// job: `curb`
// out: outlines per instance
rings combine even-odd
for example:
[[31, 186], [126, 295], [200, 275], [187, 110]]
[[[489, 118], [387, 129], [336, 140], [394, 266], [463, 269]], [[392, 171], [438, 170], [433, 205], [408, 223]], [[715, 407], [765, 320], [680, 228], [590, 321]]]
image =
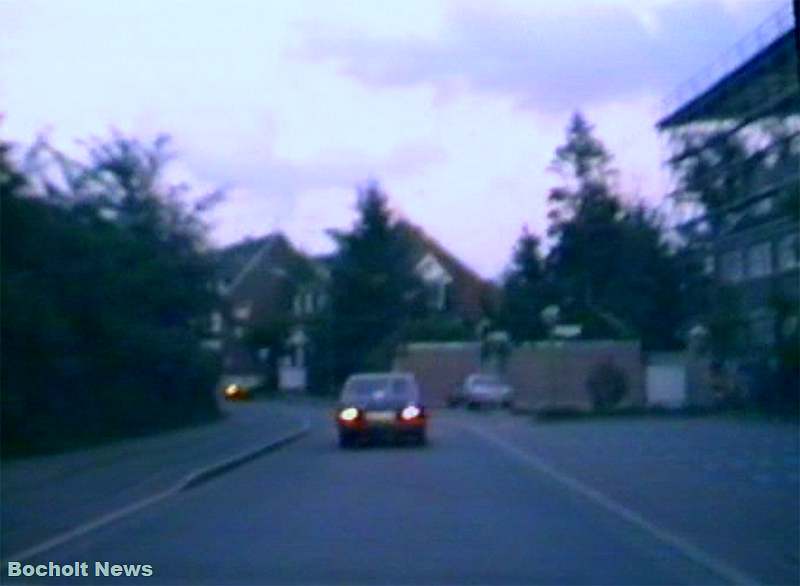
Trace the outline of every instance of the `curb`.
[[306, 421], [301, 425], [300, 429], [289, 433], [254, 450], [249, 450], [223, 461], [198, 470], [187, 475], [175, 488], [175, 492], [183, 492], [201, 485], [215, 478], [264, 454], [278, 449], [300, 438], [310, 430], [310, 424]]
[[119, 520], [165, 499], [198, 486], [262, 455], [280, 448], [304, 436], [310, 429], [310, 424], [306, 419], [299, 428], [255, 449], [246, 451], [225, 460], [190, 473], [181, 480], [167, 489], [129, 504], [119, 509], [102, 515], [26, 549], [7, 556], [1, 565], [5, 567], [9, 560], [22, 562]]

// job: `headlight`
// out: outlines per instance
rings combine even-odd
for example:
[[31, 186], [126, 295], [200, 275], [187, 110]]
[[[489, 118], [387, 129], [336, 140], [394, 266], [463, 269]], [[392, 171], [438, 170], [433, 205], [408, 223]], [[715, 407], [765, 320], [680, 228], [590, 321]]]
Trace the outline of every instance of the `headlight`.
[[229, 385], [225, 390], [225, 394], [229, 396], [231, 396], [237, 393], [238, 389], [239, 388], [235, 385]]
[[357, 409], [353, 407], [349, 407], [342, 410], [339, 414], [339, 418], [344, 421], [352, 421], [357, 418], [359, 413]]
[[403, 409], [401, 413], [401, 418], [405, 420], [410, 420], [419, 417], [421, 414], [421, 410], [419, 407], [411, 405], [413, 406], [408, 406]]

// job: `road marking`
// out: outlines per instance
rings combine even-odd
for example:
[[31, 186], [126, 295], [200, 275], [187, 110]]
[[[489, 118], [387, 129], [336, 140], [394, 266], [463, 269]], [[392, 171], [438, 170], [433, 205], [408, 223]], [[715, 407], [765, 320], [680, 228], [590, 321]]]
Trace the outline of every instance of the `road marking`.
[[672, 547], [694, 562], [706, 568], [732, 584], [743, 585], [758, 585], [759, 581], [724, 562], [710, 555], [686, 539], [657, 526], [637, 513], [578, 480], [560, 472], [538, 457], [525, 451], [490, 432], [468, 425], [463, 425], [466, 429], [501, 448], [538, 471], [631, 524], [645, 531], [660, 541]]
[[279, 447], [305, 435], [310, 429], [310, 422], [304, 421], [299, 430], [287, 434], [255, 450], [249, 450], [216, 464], [198, 470], [187, 475], [173, 486], [161, 492], [142, 499], [111, 512], [103, 515], [72, 529], [61, 533], [47, 540], [20, 552], [7, 556], [3, 563], [4, 567], [8, 561], [25, 561], [66, 543], [103, 527], [179, 493], [194, 487], [219, 474], [219, 470], [226, 471], [238, 465], [251, 460], [275, 447]]

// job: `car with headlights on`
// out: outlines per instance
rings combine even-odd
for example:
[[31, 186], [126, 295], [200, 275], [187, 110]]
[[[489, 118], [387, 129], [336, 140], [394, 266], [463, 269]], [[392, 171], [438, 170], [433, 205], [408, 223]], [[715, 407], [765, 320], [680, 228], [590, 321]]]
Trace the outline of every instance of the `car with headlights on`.
[[224, 388], [223, 395], [227, 401], [239, 401], [248, 400], [252, 397], [250, 391], [245, 387], [236, 383], [231, 383]]
[[467, 377], [462, 387], [449, 401], [451, 405], [462, 403], [466, 404], [468, 408], [478, 408], [484, 406], [494, 406], [511, 407], [513, 403], [514, 392], [512, 387], [505, 382], [500, 377], [490, 374], [472, 374]]
[[340, 447], [350, 447], [371, 440], [387, 440], [396, 442], [409, 440], [418, 445], [425, 445], [427, 436], [427, 413], [421, 402], [419, 388], [413, 375], [406, 373], [362, 373], [350, 376], [344, 384], [335, 416]]

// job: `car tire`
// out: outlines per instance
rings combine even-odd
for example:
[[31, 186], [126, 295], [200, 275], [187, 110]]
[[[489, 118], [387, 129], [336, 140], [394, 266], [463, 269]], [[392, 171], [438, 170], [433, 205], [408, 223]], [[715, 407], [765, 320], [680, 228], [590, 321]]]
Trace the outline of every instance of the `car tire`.
[[478, 403], [470, 401], [467, 405], [468, 409], [473, 410], [478, 410], [479, 406]]
[[355, 438], [351, 436], [340, 433], [338, 441], [339, 447], [343, 449], [348, 449], [354, 447], [355, 443]]
[[427, 445], [427, 435], [425, 432], [421, 432], [415, 436], [414, 441], [415, 445], [419, 447], [423, 447], [423, 446]]

